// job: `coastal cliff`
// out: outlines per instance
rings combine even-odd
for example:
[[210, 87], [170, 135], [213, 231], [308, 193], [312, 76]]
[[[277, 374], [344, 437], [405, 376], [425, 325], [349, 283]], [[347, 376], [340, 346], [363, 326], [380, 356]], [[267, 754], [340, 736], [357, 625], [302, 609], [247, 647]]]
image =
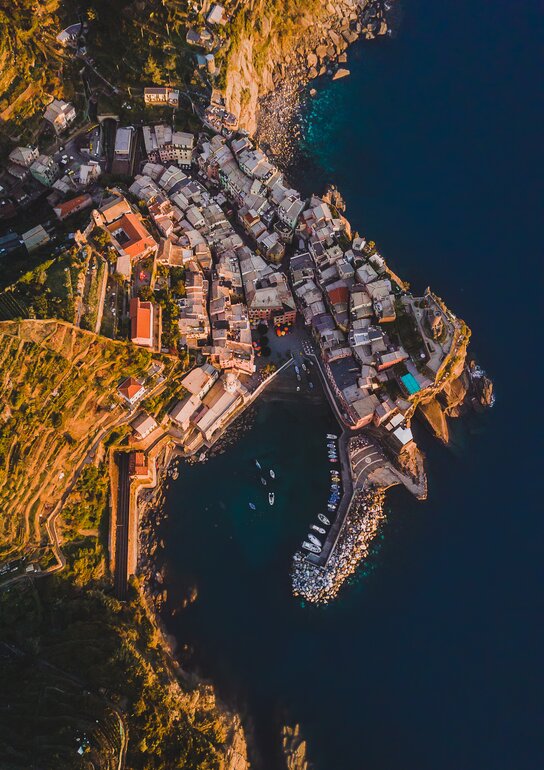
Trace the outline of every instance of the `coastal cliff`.
[[292, 0], [282, 1], [251, 0], [243, 9], [237, 10], [229, 29], [229, 47], [225, 57], [225, 97], [227, 108], [239, 116], [240, 126], [252, 134], [260, 132], [259, 121], [263, 100], [279, 89], [298, 89], [308, 81], [327, 72], [332, 74], [337, 64], [345, 61], [345, 49], [362, 35], [368, 38], [386, 34], [388, 27], [382, 0], [341, 0], [336, 3], [329, 2]]
[[428, 396], [421, 399], [417, 405], [419, 412], [424, 418], [435, 435], [445, 444], [449, 443], [450, 435], [448, 419], [460, 417], [470, 409], [480, 411], [493, 405], [494, 399], [492, 382], [473, 360], [467, 363], [467, 356], [470, 337], [470, 331], [466, 328], [466, 336], [449, 366], [447, 371], [439, 385], [431, 390]]

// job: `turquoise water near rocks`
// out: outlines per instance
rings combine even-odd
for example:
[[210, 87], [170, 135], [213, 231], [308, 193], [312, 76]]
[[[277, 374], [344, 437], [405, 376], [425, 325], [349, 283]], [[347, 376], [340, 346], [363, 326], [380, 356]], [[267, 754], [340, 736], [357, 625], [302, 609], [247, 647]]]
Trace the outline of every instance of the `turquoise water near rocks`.
[[[541, 651], [543, 643], [541, 474], [540, 361], [541, 200], [543, 108], [536, 78], [541, 71], [542, 16], [539, 3], [405, 0], [402, 26], [396, 38], [355, 45], [349, 53], [350, 78], [321, 86], [304, 119], [305, 147], [292, 181], [307, 192], [334, 180], [344, 195], [353, 227], [376, 241], [393, 268], [420, 290], [430, 284], [473, 329], [472, 349], [496, 383], [497, 403], [491, 412], [455, 424], [451, 449], [439, 446], [420, 425], [415, 430], [428, 459], [429, 499], [420, 504], [398, 488], [388, 495], [388, 518], [371, 558], [334, 604], [323, 608], [304, 607], [290, 596], [289, 559], [324, 497], [327, 463], [319, 442], [330, 425], [327, 407], [300, 400], [260, 402], [256, 426], [234, 447], [208, 463], [183, 471], [168, 493], [169, 520], [164, 530], [170, 596], [173, 604], [195, 583], [199, 591], [197, 602], [168, 621], [179, 642], [195, 648], [190, 658], [245, 715], [254, 739], [257, 767], [276, 768], [275, 739], [280, 723], [299, 721], [309, 744], [309, 755], [318, 770], [531, 770], [544, 766]], [[271, 509], [250, 461], [256, 456], [277, 471], [277, 504]], [[259, 509], [253, 514], [246, 503], [254, 497]]]

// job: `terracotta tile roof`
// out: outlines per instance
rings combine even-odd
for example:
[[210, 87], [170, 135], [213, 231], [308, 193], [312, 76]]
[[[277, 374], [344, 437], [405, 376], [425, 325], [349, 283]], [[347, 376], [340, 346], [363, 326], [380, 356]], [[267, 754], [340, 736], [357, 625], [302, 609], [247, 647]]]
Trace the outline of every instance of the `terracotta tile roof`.
[[128, 399], [132, 399], [143, 387], [141, 383], [132, 377], [128, 377], [119, 387], [119, 392]]
[[129, 459], [129, 474], [138, 476], [147, 475], [149, 471], [149, 465], [147, 457], [144, 452], [132, 452]]
[[62, 220], [67, 217], [72, 213], [88, 206], [92, 205], [92, 200], [91, 196], [87, 194], [83, 194], [65, 202], [61, 203], [54, 207], [54, 211], [58, 218]]
[[327, 292], [328, 293], [331, 304], [335, 305], [349, 302], [349, 291], [346, 285], [340, 287], [336, 287]]
[[131, 340], [140, 339], [145, 339], [152, 342], [153, 333], [152, 326], [152, 303], [148, 301], [141, 302], [137, 296], [130, 300]]
[[[157, 244], [136, 215], [131, 212], [122, 216], [107, 226], [108, 231], [117, 239], [123, 251], [133, 258], [138, 258], [149, 248]], [[122, 234], [118, 232], [122, 230]]]

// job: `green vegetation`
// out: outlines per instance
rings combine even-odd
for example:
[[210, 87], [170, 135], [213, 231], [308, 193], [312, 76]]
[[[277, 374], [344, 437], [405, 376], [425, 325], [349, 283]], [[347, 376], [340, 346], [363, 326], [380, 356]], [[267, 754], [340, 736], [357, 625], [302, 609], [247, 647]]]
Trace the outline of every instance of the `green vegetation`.
[[90, 260], [85, 286], [83, 298], [84, 312], [81, 321], [81, 328], [94, 331], [97, 320], [99, 297], [102, 287], [103, 281], [105, 280], [104, 275], [107, 270], [107, 263], [99, 256], [95, 253], [93, 253]]
[[424, 367], [424, 361], [420, 357], [420, 353], [424, 352], [427, 359], [426, 349], [416, 321], [412, 314], [408, 312], [400, 299], [395, 299], [396, 320], [393, 323], [383, 324], [384, 328], [392, 338], [397, 339], [416, 363], [417, 366]]
[[7, 138], [23, 130], [23, 139], [29, 138], [37, 127], [30, 119], [35, 113], [42, 110], [48, 95], [56, 92], [60, 86], [59, 75], [62, 71], [63, 61], [54, 38], [60, 28], [59, 12], [60, 0], [45, 0], [39, 3], [31, 3], [26, 0], [11, 0], [0, 7], [0, 124], [0, 140], [6, 148]]
[[[127, 766], [134, 770], [164, 770], [173, 768], [218, 770], [231, 727], [230, 720], [219, 711], [214, 700], [198, 688], [182, 689], [176, 681], [161, 646], [159, 636], [137, 592], [133, 589], [129, 602], [123, 605], [112, 598], [106, 578], [94, 580], [82, 591], [63, 572], [58, 576], [22, 584], [0, 594], [0, 618], [1, 638], [10, 645], [11, 654], [4, 655], [2, 666], [2, 717], [0, 721], [0, 753], [3, 767], [20, 770], [38, 766], [44, 770], [116, 769], [122, 741], [120, 723], [128, 733]], [[81, 756], [77, 751], [83, 742], [85, 749]]]
[[[327, 14], [326, 5], [318, 0], [259, 0], [251, 5], [240, 6], [225, 28], [226, 43], [220, 57], [216, 56], [216, 62], [219, 66], [223, 61], [227, 62], [220, 75], [220, 87], [224, 87], [226, 81], [229, 58], [238, 51], [241, 41], [250, 38], [253, 42], [253, 64], [257, 73], [261, 73], [270, 57], [272, 44], [285, 53], [293, 47], [294, 42], [309, 25], [314, 25], [316, 19]], [[242, 95], [242, 102], [249, 97]]]
[[19, 318], [57, 318], [70, 322], [74, 322], [75, 302], [79, 281], [85, 265], [85, 254], [81, 255], [76, 246], [56, 257], [48, 259], [26, 273], [11, 287], [0, 294], [0, 317], [4, 320]]
[[123, 604], [111, 597], [111, 580], [106, 568], [108, 474], [106, 462], [85, 467], [62, 512], [62, 542], [68, 565], [60, 574], [36, 581], [20, 583], [0, 593], [0, 641], [7, 643], [2, 663], [2, 701], [0, 723], [0, 754], [3, 766], [15, 770], [38, 766], [44, 770], [117, 770], [124, 734], [128, 736], [127, 766], [134, 770], [165, 770], [176, 767], [218, 770], [232, 727], [231, 718], [217, 708], [214, 698], [201, 686], [183, 688], [175, 678], [158, 632], [140, 596], [138, 584], [132, 587], [128, 603]]
[[69, 534], [73, 537], [81, 530], [96, 529], [99, 525], [102, 517], [106, 510], [108, 500], [109, 482], [107, 469], [104, 465], [99, 468], [93, 465], [85, 466], [72, 494], [73, 501], [64, 506], [62, 515], [64, 526], [64, 538]]
[[141, 300], [151, 300], [159, 304], [162, 310], [162, 334], [161, 345], [171, 351], [177, 351], [180, 335], [178, 322], [180, 311], [177, 300], [186, 296], [185, 279], [185, 269], [181, 267], [173, 267], [169, 269], [161, 264], [158, 268], [158, 283], [161, 287], [154, 290], [147, 286], [142, 287], [138, 292]]

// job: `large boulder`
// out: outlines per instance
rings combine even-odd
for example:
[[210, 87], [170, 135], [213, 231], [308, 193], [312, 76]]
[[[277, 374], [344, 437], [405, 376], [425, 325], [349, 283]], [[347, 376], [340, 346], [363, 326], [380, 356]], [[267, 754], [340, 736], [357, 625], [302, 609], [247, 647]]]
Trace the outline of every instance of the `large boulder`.
[[319, 60], [322, 61], [326, 58], [327, 54], [327, 46], [326, 46], [322, 44], [318, 46], [317, 46], [315, 50], [315, 53]]

